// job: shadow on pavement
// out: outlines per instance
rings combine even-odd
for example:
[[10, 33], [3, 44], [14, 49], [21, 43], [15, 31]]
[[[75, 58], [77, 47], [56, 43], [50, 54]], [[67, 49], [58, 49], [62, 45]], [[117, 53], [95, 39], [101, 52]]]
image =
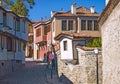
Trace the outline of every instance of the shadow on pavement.
[[73, 84], [72, 80], [71, 82], [62, 72], [62, 74], [59, 79], [61, 79], [59, 80], [65, 84]]

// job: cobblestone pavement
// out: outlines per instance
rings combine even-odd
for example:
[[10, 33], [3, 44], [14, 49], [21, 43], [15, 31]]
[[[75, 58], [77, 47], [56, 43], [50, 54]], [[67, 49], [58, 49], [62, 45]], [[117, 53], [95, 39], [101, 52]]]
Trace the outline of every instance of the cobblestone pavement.
[[25, 67], [22, 68], [12, 73], [8, 74], [8, 75], [3, 77], [0, 81], [0, 84], [62, 84], [64, 83], [60, 82], [54, 69], [52, 72], [53, 73], [52, 76], [53, 76], [51, 80], [51, 70], [47, 68], [46, 67], [47, 64], [46, 63], [34, 62], [27, 62], [25, 66]]

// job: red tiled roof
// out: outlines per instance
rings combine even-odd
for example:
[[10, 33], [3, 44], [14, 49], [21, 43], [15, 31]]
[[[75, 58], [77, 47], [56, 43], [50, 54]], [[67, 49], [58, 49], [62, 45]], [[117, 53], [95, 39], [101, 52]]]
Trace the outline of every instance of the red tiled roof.
[[50, 19], [46, 20], [44, 20], [37, 22], [32, 25], [35, 27], [37, 27], [41, 25], [45, 25], [50, 23]]
[[[79, 46], [77, 46], [77, 48], [79, 48], [85, 51], [93, 51], [95, 49], [91, 47]], [[100, 51], [102, 51], [102, 49], [100, 48], [97, 49]]]
[[92, 12], [88, 9], [84, 7], [78, 7], [76, 10], [76, 14], [72, 14], [71, 11], [65, 12], [58, 12], [53, 16], [57, 17], [57, 16], [61, 17], [65, 16], [69, 17], [73, 16], [71, 17], [76, 16], [84, 16], [82, 17], [86, 16], [85, 17], [89, 16], [90, 18], [90, 16], [99, 17], [101, 15], [96, 13], [90, 13]]
[[91, 34], [83, 33], [85, 32], [77, 33], [65, 32], [60, 33], [60, 34], [55, 37], [55, 40], [59, 40], [62, 36], [67, 37], [79, 38], [90, 37], [88, 38], [93, 37], [101, 37], [98, 35], [99, 36], [92, 34], [94, 31], [92, 32], [91, 30]]

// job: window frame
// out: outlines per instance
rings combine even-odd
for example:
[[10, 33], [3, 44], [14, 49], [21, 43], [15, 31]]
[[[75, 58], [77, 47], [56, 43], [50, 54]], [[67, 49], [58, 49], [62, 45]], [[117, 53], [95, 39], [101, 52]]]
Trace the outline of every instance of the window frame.
[[39, 29], [36, 29], [36, 37], [42, 36], [41, 35], [41, 28], [37, 28]]
[[20, 19], [18, 18], [16, 18], [16, 31], [19, 32], [20, 32]]
[[[60, 22], [62, 22], [61, 26], [61, 30], [64, 31], [68, 30], [67, 29], [67, 20], [63, 20]], [[65, 23], [64, 24], [64, 22], [65, 22]]]
[[68, 31], [73, 30], [73, 20], [68, 20]]
[[7, 26], [7, 14], [5, 13], [3, 13], [3, 27]]
[[18, 40], [18, 52], [21, 52], [21, 41]]
[[88, 31], [92, 31], [93, 26], [92, 21], [93, 20], [87, 20], [87, 29]]
[[11, 37], [7, 37], [7, 51], [12, 51], [13, 49], [13, 42]]
[[68, 45], [67, 41], [63, 41], [63, 50], [66, 51], [68, 50]]
[[87, 25], [86, 27], [87, 21], [85, 20], [81, 20], [81, 30], [84, 30], [82, 31], [87, 30]]
[[[99, 29], [98, 28], [98, 24], [97, 20], [94, 20], [94, 31], [98, 31]], [[96, 22], [96, 26], [95, 24]]]

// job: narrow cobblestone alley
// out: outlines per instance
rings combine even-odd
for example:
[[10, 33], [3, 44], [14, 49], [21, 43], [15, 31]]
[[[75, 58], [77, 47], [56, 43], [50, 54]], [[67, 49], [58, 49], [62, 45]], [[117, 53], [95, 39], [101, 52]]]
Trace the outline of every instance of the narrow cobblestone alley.
[[45, 67], [48, 65], [45, 63], [37, 62], [33, 61], [35, 62], [30, 61], [32, 62], [26, 62], [26, 63], [25, 67], [21, 68], [21, 69], [16, 71], [12, 73], [7, 75], [8, 76], [4, 76], [0, 81], [0, 84], [64, 84], [60, 82], [57, 76], [57, 72], [56, 74], [55, 70], [53, 70], [53, 77], [51, 80], [51, 70]]

